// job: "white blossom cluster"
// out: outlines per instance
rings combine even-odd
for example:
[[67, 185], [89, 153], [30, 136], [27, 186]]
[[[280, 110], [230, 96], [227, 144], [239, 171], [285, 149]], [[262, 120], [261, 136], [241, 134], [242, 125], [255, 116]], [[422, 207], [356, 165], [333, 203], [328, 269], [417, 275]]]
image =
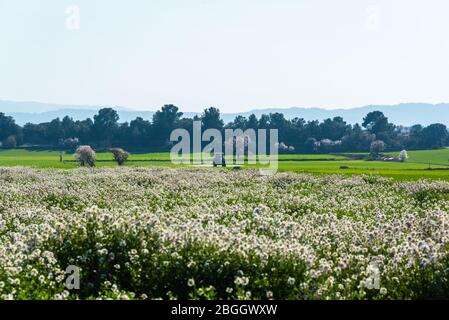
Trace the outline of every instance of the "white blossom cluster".
[[[257, 171], [245, 170], [241, 171], [202, 169], [157, 169], [124, 167], [95, 169], [57, 170], [22, 168], [0, 168], [0, 299], [311, 299], [400, 299], [447, 298], [449, 294], [449, 183], [428, 181], [402, 182], [374, 176], [313, 175], [293, 173], [280, 173], [274, 176], [260, 176]], [[80, 268], [80, 290], [67, 290], [65, 270], [70, 264]]]

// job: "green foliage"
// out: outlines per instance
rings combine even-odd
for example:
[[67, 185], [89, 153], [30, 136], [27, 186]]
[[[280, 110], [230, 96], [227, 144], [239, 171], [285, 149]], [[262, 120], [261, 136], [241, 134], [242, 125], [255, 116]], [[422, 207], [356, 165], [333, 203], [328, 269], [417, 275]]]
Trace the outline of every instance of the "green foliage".
[[16, 147], [17, 145], [17, 140], [15, 136], [14, 135], [10, 135], [12, 136], [9, 136], [5, 139], [4, 139], [2, 143], [2, 147], [6, 149], [12, 149]]
[[282, 113], [263, 114], [258, 118], [253, 113], [248, 117], [239, 115], [229, 123], [225, 124], [218, 108], [212, 107], [205, 109], [202, 115], [186, 118], [176, 105], [164, 105], [161, 109], [155, 112], [151, 121], [139, 117], [129, 123], [119, 123], [119, 115], [113, 108], [103, 108], [91, 119], [76, 121], [66, 115], [62, 121], [58, 118], [49, 122], [36, 124], [27, 123], [23, 128], [15, 124], [13, 119], [0, 113], [0, 142], [10, 136], [17, 138], [17, 145], [50, 145], [54, 148], [72, 148], [77, 144], [86, 144], [107, 149], [114, 145], [121, 146], [129, 150], [142, 149], [150, 151], [168, 151], [171, 146], [170, 135], [173, 130], [182, 128], [192, 133], [192, 122], [202, 120], [203, 130], [217, 129], [222, 131], [227, 128], [247, 130], [248, 129], [278, 129], [279, 141], [294, 150], [307, 153], [369, 152], [371, 143], [376, 139], [384, 141], [386, 151], [441, 148], [449, 144], [449, 134], [446, 126], [438, 123], [427, 126], [415, 125], [409, 129], [391, 124], [382, 112], [376, 111], [369, 113], [363, 120], [363, 127], [358, 124], [350, 125], [341, 117], [308, 121], [302, 118], [287, 119]]

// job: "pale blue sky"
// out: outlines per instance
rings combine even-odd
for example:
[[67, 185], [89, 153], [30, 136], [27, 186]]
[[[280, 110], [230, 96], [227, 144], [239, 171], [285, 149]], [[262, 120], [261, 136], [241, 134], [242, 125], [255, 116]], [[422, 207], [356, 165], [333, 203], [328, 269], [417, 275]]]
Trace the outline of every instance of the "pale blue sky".
[[[393, 104], [403, 102], [449, 102], [449, 0], [387, 0], [383, 1], [347, 0], [150, 0], [0, 0], [0, 99], [9, 100], [98, 105], [118, 105], [141, 109], [154, 110], [167, 103], [176, 104], [186, 111], [198, 111], [207, 106], [216, 106], [226, 113], [256, 108], [305, 106], [338, 107], [352, 107], [370, 104]], [[68, 16], [66, 8], [75, 4], [80, 10], [80, 30], [69, 30], [66, 26]]]

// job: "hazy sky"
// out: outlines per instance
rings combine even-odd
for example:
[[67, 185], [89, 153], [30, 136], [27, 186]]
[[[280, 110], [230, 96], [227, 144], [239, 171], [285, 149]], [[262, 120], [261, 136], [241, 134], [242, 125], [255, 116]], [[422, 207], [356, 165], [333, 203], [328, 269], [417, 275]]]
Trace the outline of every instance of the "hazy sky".
[[304, 106], [351, 107], [369, 104], [393, 104], [403, 102], [425, 102], [436, 103], [449, 101], [449, 0], [387, 0], [383, 1], [347, 0], [74, 0], [0, 0], [0, 99], [75, 104], [126, 106], [141, 109], [155, 110], [164, 104], [174, 103], [186, 111], [199, 111], [208, 106], [216, 106], [225, 112], [243, 111], [255, 108]]

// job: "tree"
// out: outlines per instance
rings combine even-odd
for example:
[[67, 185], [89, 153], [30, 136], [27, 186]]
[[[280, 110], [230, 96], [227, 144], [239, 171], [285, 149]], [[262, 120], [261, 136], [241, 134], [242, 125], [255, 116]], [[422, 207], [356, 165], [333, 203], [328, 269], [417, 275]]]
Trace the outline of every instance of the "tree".
[[384, 141], [391, 147], [396, 148], [398, 147], [397, 143], [398, 139], [397, 138], [398, 134], [395, 130], [394, 124], [389, 123], [387, 117], [385, 117], [383, 113], [379, 111], [375, 111], [369, 113], [364, 119], [362, 126], [366, 128], [370, 132], [376, 135], [376, 139]]
[[262, 114], [259, 120], [258, 127], [260, 129], [268, 129], [270, 125], [270, 117], [268, 115], [264, 114]]
[[385, 147], [385, 143], [381, 140], [376, 140], [371, 143], [370, 150], [372, 154], [377, 155], [384, 151]]
[[318, 147], [317, 143], [318, 143], [316, 139], [311, 137], [308, 137], [304, 144], [305, 150], [307, 152], [314, 152], [316, 151]]
[[65, 116], [61, 122], [61, 125], [63, 133], [63, 137], [60, 137], [65, 139], [69, 138], [72, 138], [76, 136], [75, 129], [75, 124], [74, 120], [70, 117], [69, 116]]
[[59, 118], [57, 118], [48, 123], [46, 130], [46, 137], [48, 142], [46, 143], [57, 144], [60, 139], [64, 137], [64, 133], [63, 129], [62, 124]]
[[371, 143], [375, 140], [375, 135], [368, 131], [364, 131], [359, 124], [355, 124], [349, 132], [349, 133], [342, 138], [342, 145], [345, 150], [360, 151], [369, 151]]
[[335, 117], [332, 119], [327, 119], [323, 121], [320, 125], [322, 138], [329, 139], [333, 141], [340, 140], [341, 140], [346, 133], [347, 133], [350, 128], [350, 126], [344, 121], [342, 117]]
[[11, 136], [15, 136], [16, 141], [17, 139], [18, 134], [19, 135], [21, 130], [20, 126], [16, 125], [15, 121], [12, 117], [8, 116], [7, 117], [4, 113], [0, 113], [0, 141], [2, 141], [6, 139]]
[[374, 111], [367, 114], [367, 116], [362, 120], [364, 120], [362, 126], [371, 132], [377, 135], [380, 133], [394, 130], [394, 126], [388, 122], [388, 118], [384, 116], [383, 112], [378, 111]]
[[96, 141], [106, 145], [111, 145], [113, 139], [115, 135], [118, 128], [118, 122], [119, 118], [118, 114], [114, 109], [110, 108], [104, 108], [100, 110], [98, 114], [94, 116], [93, 130], [94, 130]]
[[150, 144], [151, 126], [151, 122], [139, 117], [132, 121], [131, 120], [129, 127], [125, 129], [128, 129], [128, 133], [124, 139], [124, 144], [132, 146], [146, 146]]
[[258, 128], [258, 120], [256, 116], [257, 115], [251, 114], [248, 119], [247, 124], [247, 128], [251, 129], [255, 129], [254, 130]]
[[269, 118], [270, 116], [270, 129], [277, 129], [278, 131], [278, 138], [280, 141], [289, 143], [288, 138], [288, 134], [289, 122], [286, 118], [285, 120], [284, 114], [276, 112], [277, 113], [270, 113]]
[[423, 146], [427, 148], [440, 148], [445, 146], [448, 135], [447, 127], [445, 125], [437, 123], [438, 124], [432, 124], [426, 127], [422, 130], [421, 137]]
[[320, 124], [318, 120], [313, 120], [315, 121], [308, 121], [306, 125], [305, 126], [305, 132], [307, 137], [311, 138], [315, 138], [316, 140], [320, 140], [322, 137]]
[[[239, 116], [225, 126], [218, 109], [213, 107], [206, 109], [202, 115], [196, 115], [192, 118], [182, 118], [183, 114], [175, 105], [165, 105], [153, 115], [152, 122], [139, 117], [129, 122], [119, 123], [118, 113], [110, 108], [101, 109], [93, 120], [89, 118], [81, 121], [75, 121], [67, 116], [38, 124], [27, 123], [22, 128], [15, 123], [13, 118], [0, 113], [0, 142], [8, 146], [6, 139], [12, 136], [16, 140], [15, 144], [9, 139], [10, 145], [20, 145], [24, 142], [28, 144], [57, 146], [71, 149], [79, 145], [96, 145], [109, 148], [114, 145], [120, 145], [127, 148], [144, 148], [149, 151], [166, 151], [172, 144], [169, 140], [172, 129], [185, 129], [193, 136], [193, 121], [203, 121], [202, 130], [214, 128], [221, 130], [225, 127], [235, 129], [278, 129], [278, 140], [300, 152], [366, 152], [370, 150], [371, 143], [376, 140], [382, 140], [389, 150], [441, 148], [449, 144], [449, 134], [445, 125], [436, 123], [423, 128], [420, 124], [409, 128], [389, 123], [387, 118], [379, 111], [370, 112], [364, 119], [363, 126], [347, 124], [342, 117], [329, 118], [321, 122], [317, 120], [307, 122], [302, 118], [288, 119], [281, 113], [262, 114], [259, 119], [253, 113], [249, 117]], [[267, 132], [267, 144], [270, 137], [270, 132]]]
[[42, 124], [34, 124], [28, 123], [24, 125], [23, 130], [24, 141], [25, 143], [38, 144], [45, 144], [46, 140], [46, 126]]
[[122, 149], [123, 148], [112, 148], [110, 150], [114, 157], [114, 160], [119, 164], [117, 165], [121, 166], [127, 161], [130, 154]]
[[284, 114], [276, 112], [277, 113], [270, 113], [269, 118], [270, 116], [270, 128], [282, 130], [285, 128], [286, 128], [287, 124], [288, 121], [285, 119]]
[[203, 127], [204, 130], [211, 129], [217, 129], [221, 131], [224, 127], [224, 123], [220, 116], [220, 111], [219, 109], [214, 107], [210, 107], [210, 108], [204, 110], [204, 112], [202, 115], [201, 119]]
[[407, 145], [411, 148], [419, 148], [421, 147], [423, 142], [422, 139], [422, 134], [423, 128], [420, 124], [410, 127], [410, 132], [409, 132]]
[[229, 123], [227, 127], [233, 129], [239, 129], [246, 130], [248, 123], [248, 119], [247, 121], [246, 117], [240, 115], [236, 117], [233, 122]]
[[164, 105], [161, 110], [156, 112], [153, 116], [153, 122], [152, 127], [153, 135], [159, 139], [154, 141], [153, 140], [153, 145], [159, 148], [169, 145], [170, 136], [171, 132], [176, 129], [180, 120], [183, 115], [176, 106], [172, 105]]
[[3, 148], [10, 149], [16, 148], [17, 144], [16, 136], [12, 135], [3, 140], [2, 145]]
[[87, 165], [91, 167], [95, 166], [96, 157], [96, 153], [95, 152], [91, 147], [86, 145], [87, 146], [82, 146], [78, 147], [75, 153], [75, 157], [82, 167]]
[[78, 137], [82, 142], [87, 143], [94, 140], [93, 137], [93, 122], [89, 117], [88, 119], [80, 121], [76, 121], [75, 124], [74, 131], [74, 136]]

